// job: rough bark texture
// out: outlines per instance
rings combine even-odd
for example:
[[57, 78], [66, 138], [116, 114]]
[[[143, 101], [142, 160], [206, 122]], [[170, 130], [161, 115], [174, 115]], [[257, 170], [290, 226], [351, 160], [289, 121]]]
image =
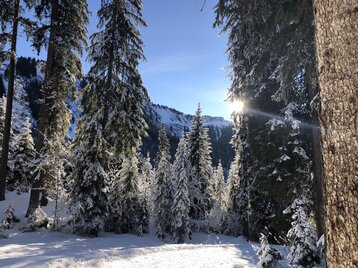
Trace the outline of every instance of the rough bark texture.
[[6, 100], [6, 106], [5, 123], [4, 130], [3, 143], [1, 155], [0, 170], [0, 201], [5, 200], [6, 184], [7, 170], [9, 147], [11, 131], [11, 126], [12, 110], [14, 94], [15, 71], [16, 57], [16, 53], [17, 37], [19, 20], [18, 18], [19, 14], [19, 10], [20, 0], [16, 0], [14, 8], [14, 18], [12, 31], [11, 42], [11, 52], [9, 70], [9, 75], [8, 90]]
[[[56, 28], [53, 23], [56, 22], [58, 15], [58, 0], [53, 0], [51, 3], [51, 17], [50, 36], [47, 55], [45, 77], [45, 84], [53, 72], [53, 68], [55, 52], [56, 32], [55, 34]], [[40, 200], [42, 205], [46, 205], [47, 203], [46, 197], [44, 195], [45, 192], [44, 187], [44, 177], [45, 175], [43, 171], [39, 171], [41, 172], [39, 178], [33, 182], [31, 190], [28, 208], [26, 214], [26, 216], [30, 215], [36, 208], [40, 206]], [[37, 154], [38, 158], [44, 146], [45, 136], [45, 130], [48, 119], [47, 114], [46, 106], [43, 104], [40, 109], [39, 119], [38, 124], [38, 129], [37, 136], [35, 140], [35, 147]]]
[[317, 54], [321, 104], [322, 150], [325, 180], [325, 220], [327, 251], [327, 264], [329, 268], [349, 268], [358, 267], [358, 162], [358, 2], [354, 0], [316, 0], [314, 4], [315, 12]]

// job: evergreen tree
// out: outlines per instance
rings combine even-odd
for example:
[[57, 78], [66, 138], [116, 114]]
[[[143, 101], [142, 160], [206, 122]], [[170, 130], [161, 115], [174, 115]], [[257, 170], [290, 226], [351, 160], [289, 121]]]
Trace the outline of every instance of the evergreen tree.
[[[28, 190], [32, 182], [32, 174], [34, 169], [33, 164], [35, 157], [34, 143], [31, 128], [30, 121], [27, 117], [27, 120], [23, 123], [23, 127], [17, 139], [17, 146], [13, 158], [14, 173], [13, 182], [13, 187], [17, 187], [20, 191], [24, 191]], [[7, 183], [11, 184], [10, 182]]]
[[190, 218], [196, 220], [204, 220], [206, 212], [209, 212], [213, 202], [210, 197], [207, 191], [208, 186], [211, 182], [212, 176], [212, 163], [210, 154], [211, 152], [211, 146], [208, 135], [208, 129], [204, 127], [204, 123], [201, 111], [200, 104], [192, 121], [192, 128], [188, 135], [188, 156], [191, 166], [191, 173], [189, 177], [189, 185], [188, 183], [190, 200]]
[[213, 181], [215, 197], [215, 201], [218, 202], [221, 207], [224, 207], [225, 205], [225, 180], [224, 176], [223, 167], [221, 163], [221, 161], [219, 161], [219, 163], [213, 175]]
[[312, 202], [308, 197], [307, 199], [307, 194], [302, 194], [299, 198], [295, 199], [293, 203], [283, 212], [288, 213], [292, 213], [292, 218], [291, 229], [288, 231], [287, 236], [292, 243], [288, 257], [289, 263], [295, 267], [314, 267], [320, 263], [320, 259], [317, 247], [317, 240], [316, 233], [314, 228], [311, 224], [308, 217], [312, 206]]
[[225, 233], [230, 235], [237, 236], [242, 234], [243, 218], [245, 217], [246, 209], [244, 212], [243, 208], [246, 197], [246, 192], [240, 184], [240, 162], [238, 157], [235, 157], [231, 165], [228, 178], [227, 187], [227, 211], [226, 228]]
[[66, 100], [75, 92], [77, 84], [76, 79], [81, 75], [81, 64], [80, 57], [82, 53], [83, 46], [86, 45], [87, 33], [86, 25], [88, 21], [88, 9], [86, 0], [51, 0], [49, 1], [36, 1], [36, 16], [43, 25], [38, 26], [34, 32], [33, 42], [36, 49], [39, 51], [43, 45], [47, 45], [47, 57], [44, 83], [41, 92], [40, 108], [38, 124], [35, 142], [35, 148], [38, 153], [38, 157], [36, 161], [36, 178], [32, 186], [28, 210], [27, 215], [31, 214], [39, 205], [47, 205], [46, 197], [49, 190], [54, 187], [64, 174], [64, 165], [63, 156], [66, 150], [64, 145], [71, 119], [71, 114]]
[[259, 262], [258, 262], [256, 267], [259, 268], [276, 268], [280, 267], [278, 261], [283, 258], [282, 257], [280, 253], [276, 250], [270, 247], [267, 238], [264, 234], [261, 233], [260, 242], [260, 249], [258, 253], [259, 257]]
[[185, 135], [183, 135], [180, 140], [175, 156], [175, 160], [173, 164], [173, 168], [172, 173], [176, 180], [174, 189], [175, 189], [173, 208], [173, 239], [175, 243], [184, 243], [187, 239], [191, 237], [191, 231], [189, 225], [189, 216], [190, 202], [188, 188], [189, 166], [189, 162], [187, 156], [187, 143]]
[[69, 203], [70, 211], [72, 218], [70, 222], [72, 226], [72, 231], [76, 233], [89, 234], [97, 236], [99, 231], [103, 230], [109, 207], [107, 195], [108, 179], [108, 175], [103, 164], [103, 160], [106, 156], [105, 148], [106, 144], [101, 123], [101, 114], [92, 109], [100, 104], [100, 100], [98, 95], [92, 93], [92, 87], [88, 86], [84, 92], [82, 101], [83, 115], [77, 127], [77, 133], [73, 151], [74, 168], [70, 178], [72, 182]]
[[4, 217], [0, 223], [0, 229], [10, 229], [14, 228], [15, 224], [16, 223], [20, 221], [15, 215], [15, 211], [11, 205], [8, 205], [5, 210], [4, 213]]
[[[312, 1], [270, 1], [258, 0], [250, 1], [244, 0], [234, 1], [219, 0], [217, 7], [217, 18], [215, 24], [222, 26], [223, 31], [228, 32], [228, 55], [232, 69], [232, 83], [229, 93], [229, 100], [234, 100], [238, 98], [245, 99], [249, 107], [245, 113], [242, 126], [244, 130], [237, 138], [244, 144], [243, 173], [244, 180], [254, 182], [251, 200], [255, 199], [253, 210], [255, 220], [262, 219], [268, 220], [260, 221], [247, 233], [254, 232], [255, 239], [262, 230], [262, 226], [270, 225], [270, 228], [284, 230], [288, 228], [286, 217], [282, 215], [282, 208], [274, 207], [282, 201], [271, 200], [268, 203], [266, 199], [275, 196], [281, 196], [286, 204], [291, 203], [296, 196], [283, 196], [287, 189], [287, 185], [276, 182], [274, 186], [267, 190], [267, 185], [272, 185], [272, 174], [268, 172], [273, 162], [277, 159], [276, 151], [287, 146], [290, 136], [290, 126], [286, 125], [285, 136], [277, 135], [268, 135], [269, 130], [265, 126], [272, 117], [285, 117], [285, 108], [292, 102], [296, 103], [302, 110], [300, 119], [312, 121], [312, 125], [318, 125], [318, 109], [314, 109], [315, 105], [311, 106], [318, 98], [317, 78], [315, 69], [314, 30]], [[321, 202], [322, 204], [321, 178], [320, 135], [318, 127], [303, 130], [304, 149], [308, 157], [313, 160], [313, 169], [316, 191], [315, 199], [317, 214], [316, 221], [319, 232], [323, 233]], [[264, 205], [270, 203], [271, 208]], [[280, 233], [273, 229], [272, 233]], [[247, 155], [245, 147], [249, 148]], [[272, 220], [278, 223], [273, 225]], [[295, 182], [296, 177], [292, 176]]]
[[208, 222], [210, 230], [216, 233], [221, 233], [226, 223], [226, 196], [224, 176], [221, 161], [220, 161], [217, 168], [214, 170], [212, 184], [212, 198], [214, 202], [213, 206], [208, 215]]
[[163, 125], [159, 132], [159, 146], [157, 160], [157, 166], [155, 172], [155, 191], [154, 210], [156, 231], [156, 235], [159, 239], [163, 240], [166, 234], [172, 234], [172, 205], [173, 201], [172, 184], [170, 173], [171, 169], [169, 147], [169, 141]]
[[146, 159], [142, 159], [141, 172], [140, 177], [141, 175], [140, 186], [139, 184], [140, 191], [147, 202], [148, 207], [148, 211], [152, 211], [153, 207], [153, 199], [154, 197], [153, 190], [155, 186], [154, 183], [154, 171], [151, 162], [149, 153], [148, 151]]
[[120, 170], [114, 173], [115, 176], [111, 179], [110, 196], [110, 200], [111, 208], [110, 215], [108, 218], [107, 228], [109, 231], [113, 231], [117, 233], [126, 233], [133, 232], [139, 235], [141, 235], [148, 232], [149, 222], [149, 217], [146, 199], [139, 189], [140, 175], [138, 168], [138, 159], [135, 153], [133, 153], [133, 157], [129, 158], [130, 157], [124, 158], [121, 162]]

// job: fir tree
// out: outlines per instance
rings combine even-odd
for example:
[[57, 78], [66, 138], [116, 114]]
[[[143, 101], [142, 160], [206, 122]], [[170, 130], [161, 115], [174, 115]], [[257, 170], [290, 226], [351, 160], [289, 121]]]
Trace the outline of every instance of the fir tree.
[[310, 207], [312, 207], [312, 202], [307, 197], [307, 192], [306, 194], [302, 194], [299, 198], [295, 199], [291, 206], [286, 209], [283, 213], [292, 213], [292, 218], [291, 229], [288, 231], [287, 236], [292, 243], [288, 257], [289, 263], [295, 267], [314, 267], [320, 263], [320, 259], [317, 247], [317, 240], [316, 233], [314, 228], [311, 224], [308, 217], [309, 215]]
[[241, 209], [244, 201], [242, 196], [240, 196], [240, 191], [243, 195], [242, 186], [240, 183], [240, 162], [238, 157], [235, 157], [231, 165], [228, 178], [227, 187], [227, 211], [226, 228], [225, 233], [235, 236], [242, 234], [242, 227], [243, 223], [242, 221], [245, 212]]
[[141, 178], [139, 187], [142, 194], [145, 200], [147, 200], [148, 210], [152, 212], [153, 206], [153, 197], [154, 199], [153, 190], [155, 185], [154, 184], [154, 172], [153, 167], [151, 163], [149, 152], [148, 151], [146, 159], [142, 159], [143, 162], [141, 166], [141, 175], [140, 173]]
[[35, 154], [34, 143], [30, 126], [30, 120], [28, 119], [23, 123], [23, 127], [19, 136], [17, 140], [17, 146], [13, 156], [14, 176], [13, 181], [14, 179], [14, 187], [18, 187], [20, 191], [28, 190], [32, 182], [32, 174], [34, 169], [33, 162], [35, 158]]
[[278, 261], [282, 259], [282, 257], [280, 253], [276, 250], [270, 247], [267, 238], [264, 234], [261, 233], [260, 242], [260, 249], [258, 252], [259, 258], [259, 262], [258, 262], [256, 267], [259, 268], [276, 268], [280, 267]]
[[172, 234], [172, 205], [173, 201], [172, 184], [170, 173], [171, 166], [170, 162], [169, 141], [163, 125], [159, 132], [159, 146], [157, 160], [157, 166], [155, 172], [155, 191], [154, 210], [156, 231], [156, 235], [159, 239], [163, 240], [166, 234]]
[[138, 168], [138, 159], [134, 153], [132, 158], [127, 157], [122, 160], [119, 171], [115, 172], [113, 178], [111, 179], [110, 196], [110, 201], [111, 207], [110, 216], [108, 217], [107, 228], [109, 231], [113, 231], [117, 233], [127, 233], [132, 232], [138, 235], [148, 232], [149, 221], [149, 217], [146, 199], [143, 196], [139, 189], [140, 175]]
[[100, 231], [103, 230], [109, 207], [107, 195], [108, 180], [108, 176], [103, 163], [106, 156], [105, 148], [106, 144], [101, 123], [101, 114], [91, 109], [97, 106], [100, 100], [98, 95], [93, 93], [90, 86], [85, 89], [82, 101], [82, 105], [84, 114], [77, 127], [77, 134], [73, 149], [74, 151], [73, 156], [74, 164], [73, 171], [69, 179], [72, 181], [69, 204], [70, 210], [72, 217], [70, 221], [73, 232], [83, 234], [89, 234], [97, 236]]
[[188, 135], [188, 156], [191, 166], [191, 172], [188, 185], [189, 189], [190, 203], [190, 218], [196, 220], [205, 220], [205, 215], [210, 209], [212, 205], [212, 201], [207, 191], [207, 189], [212, 177], [211, 158], [210, 154], [211, 152], [211, 147], [208, 135], [208, 129], [204, 127], [204, 123], [201, 111], [200, 104], [192, 121], [192, 128]]
[[82, 53], [83, 46], [86, 45], [87, 33], [86, 25], [88, 21], [88, 8], [86, 0], [51, 0], [49, 1], [36, 1], [35, 9], [37, 18], [44, 23], [36, 28], [33, 39], [34, 47], [39, 51], [43, 45], [47, 45], [47, 57], [44, 83], [41, 92], [40, 108], [37, 132], [37, 137], [35, 140], [35, 146], [36, 150], [39, 154], [36, 162], [36, 178], [32, 186], [30, 200], [27, 215], [31, 214], [39, 205], [40, 199], [40, 193], [42, 193], [41, 205], [47, 204], [46, 198], [48, 191], [55, 187], [57, 181], [60, 181], [64, 171], [64, 165], [63, 156], [66, 150], [64, 143], [70, 123], [71, 118], [71, 114], [67, 103], [67, 99], [72, 96], [76, 89], [77, 84], [76, 80], [81, 74], [81, 64], [80, 57]]
[[175, 160], [173, 164], [172, 175], [176, 178], [174, 190], [175, 189], [173, 208], [173, 239], [175, 243], [183, 243], [189, 238], [191, 238], [191, 231], [189, 225], [189, 215], [190, 203], [188, 187], [188, 181], [190, 169], [189, 168], [189, 162], [187, 156], [187, 144], [185, 135], [183, 135], [180, 140], [175, 156]]
[[8, 205], [4, 212], [4, 217], [0, 223], [0, 229], [10, 229], [14, 228], [15, 224], [16, 223], [20, 221], [15, 215], [15, 211], [11, 205]]

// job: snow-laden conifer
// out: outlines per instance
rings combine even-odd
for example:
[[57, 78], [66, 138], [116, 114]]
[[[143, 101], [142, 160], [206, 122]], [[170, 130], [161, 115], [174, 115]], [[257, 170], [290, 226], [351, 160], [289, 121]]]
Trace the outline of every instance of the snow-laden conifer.
[[208, 134], [208, 129], [204, 127], [204, 122], [201, 109], [199, 105], [192, 122], [192, 128], [188, 135], [188, 156], [191, 166], [191, 173], [189, 177], [189, 185], [188, 183], [190, 202], [190, 217], [194, 220], [205, 220], [205, 215], [210, 209], [212, 205], [212, 201], [207, 191], [208, 186], [212, 176], [211, 146]]
[[5, 210], [4, 213], [4, 217], [0, 223], [0, 229], [10, 229], [14, 228], [15, 224], [15, 223], [19, 222], [19, 220], [15, 215], [15, 211], [11, 205], [8, 205]]
[[283, 213], [292, 213], [291, 229], [288, 231], [287, 236], [292, 243], [288, 257], [289, 263], [295, 267], [313, 267], [319, 264], [320, 260], [319, 253], [317, 247], [317, 240], [315, 228], [312, 225], [309, 220], [309, 213], [312, 206], [312, 201], [308, 198], [306, 193], [303, 193], [300, 197], [296, 198], [291, 205]]
[[140, 174], [138, 168], [138, 160], [137, 156], [134, 152], [132, 158], [126, 157], [121, 161], [121, 165], [118, 171], [114, 173], [110, 180], [110, 188], [109, 195], [111, 207], [106, 228], [110, 231], [113, 231], [117, 233], [134, 233], [138, 235], [148, 232], [149, 218], [147, 204], [143, 194], [139, 191]]
[[242, 224], [241, 220], [242, 216], [242, 211], [240, 211], [240, 207], [242, 200], [240, 200], [240, 162], [238, 157], [236, 157], [231, 164], [226, 188], [227, 192], [227, 202], [226, 200], [227, 208], [227, 217], [226, 221], [227, 227], [224, 233], [236, 236], [240, 235], [242, 232], [241, 228]]
[[172, 170], [172, 176], [176, 178], [174, 187], [175, 193], [174, 191], [173, 214], [173, 239], [175, 243], [183, 243], [189, 239], [191, 235], [191, 231], [189, 225], [189, 215], [190, 203], [188, 187], [188, 181], [190, 169], [190, 165], [189, 161], [187, 157], [187, 142], [184, 134], [181, 138], [176, 152]]
[[106, 146], [106, 142], [103, 136], [103, 130], [100, 123], [102, 119], [102, 114], [96, 111], [91, 111], [91, 107], [98, 105], [99, 96], [93, 93], [90, 87], [85, 90], [82, 102], [84, 111], [84, 115], [79, 122], [74, 147], [73, 159], [74, 163], [73, 171], [70, 177], [72, 183], [70, 193], [69, 206], [72, 219], [70, 221], [72, 232], [83, 234], [88, 234], [97, 236], [100, 231], [103, 230], [109, 209], [107, 193], [107, 184], [108, 176], [104, 164], [107, 157]]
[[260, 249], [258, 252], [259, 258], [259, 262], [258, 262], [256, 267], [259, 268], [276, 268], [280, 267], [278, 261], [282, 259], [282, 257], [280, 253], [275, 249], [270, 247], [267, 238], [264, 234], [261, 233], [260, 242]]
[[172, 191], [171, 170], [170, 158], [169, 145], [169, 141], [163, 125], [159, 132], [159, 142], [158, 155], [156, 160], [157, 162], [157, 166], [155, 172], [155, 188], [154, 213], [155, 219], [156, 235], [158, 238], [163, 240], [167, 234], [172, 234], [172, 220], [173, 218], [172, 213], [173, 195]]
[[32, 135], [31, 126], [29, 118], [28, 117], [24, 123], [18, 138], [17, 139], [17, 145], [13, 157], [13, 167], [14, 165], [13, 178], [14, 184], [16, 184], [12, 186], [19, 188], [20, 191], [24, 191], [28, 190], [32, 182], [33, 177], [34, 165], [35, 154], [34, 143]]
[[212, 180], [212, 194], [213, 206], [210, 211], [208, 215], [208, 219], [209, 229], [215, 233], [219, 233], [223, 231], [224, 226], [226, 223], [226, 196], [224, 176], [221, 161], [220, 161], [217, 168], [214, 170]]

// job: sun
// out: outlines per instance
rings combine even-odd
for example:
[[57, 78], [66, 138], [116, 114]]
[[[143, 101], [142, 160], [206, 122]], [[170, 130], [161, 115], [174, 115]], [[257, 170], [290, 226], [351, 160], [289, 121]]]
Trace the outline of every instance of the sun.
[[229, 102], [229, 107], [231, 114], [242, 114], [244, 109], [244, 102], [240, 100], [235, 100], [237, 101]]

